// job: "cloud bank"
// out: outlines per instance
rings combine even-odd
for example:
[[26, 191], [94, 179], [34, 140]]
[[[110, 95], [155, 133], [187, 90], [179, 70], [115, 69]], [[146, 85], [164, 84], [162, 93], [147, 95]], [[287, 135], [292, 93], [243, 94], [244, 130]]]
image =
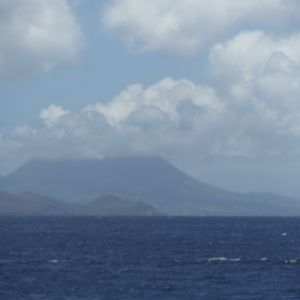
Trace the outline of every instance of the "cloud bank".
[[[186, 79], [178, 80], [166, 78], [152, 86], [144, 87], [140, 84], [131, 85], [106, 104], [98, 103], [84, 107], [80, 112], [70, 112], [59, 106], [52, 105], [40, 112], [40, 126], [21, 126], [0, 136], [0, 170], [7, 171], [34, 157], [51, 158], [71, 157], [76, 158], [115, 156], [137, 154], [158, 154], [174, 161], [187, 157], [191, 159], [204, 159], [212, 157], [251, 157], [258, 158], [294, 155], [298, 155], [300, 150], [300, 120], [298, 95], [300, 87], [298, 66], [295, 62], [287, 69], [286, 64], [291, 61], [283, 54], [278, 55], [271, 51], [264, 61], [264, 70], [257, 75], [252, 71], [237, 81], [232, 79], [226, 86], [227, 93], [215, 88], [195, 83]], [[223, 56], [217, 54], [220, 47], [224, 47], [226, 55], [236, 40], [230, 42], [213, 49], [211, 55], [212, 63], [223, 60]], [[239, 63], [235, 60], [235, 68], [243, 69], [243, 60]], [[286, 97], [284, 102], [281, 97]]]
[[47, 71], [61, 64], [73, 62], [77, 57], [81, 47], [81, 32], [69, 5], [66, 0], [2, 0], [0, 3], [0, 77], [5, 78], [20, 76], [24, 74]]

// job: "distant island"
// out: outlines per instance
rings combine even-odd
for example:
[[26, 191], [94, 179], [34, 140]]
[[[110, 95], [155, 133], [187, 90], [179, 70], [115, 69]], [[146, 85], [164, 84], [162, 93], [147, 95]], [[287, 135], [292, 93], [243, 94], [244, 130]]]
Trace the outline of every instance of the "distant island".
[[69, 215], [154, 215], [160, 214], [182, 216], [300, 216], [300, 201], [280, 195], [255, 193], [249, 194], [238, 193], [222, 189], [196, 180], [163, 159], [155, 156], [134, 156], [96, 160], [33, 160], [27, 163], [12, 173], [0, 179], [0, 214]]
[[0, 215], [4, 215], [9, 216], [9, 215], [48, 216], [114, 216], [153, 216], [160, 215], [159, 211], [152, 206], [141, 202], [130, 201], [111, 195], [103, 196], [87, 204], [75, 204], [67, 203], [35, 194], [30, 193], [12, 194], [0, 192]]

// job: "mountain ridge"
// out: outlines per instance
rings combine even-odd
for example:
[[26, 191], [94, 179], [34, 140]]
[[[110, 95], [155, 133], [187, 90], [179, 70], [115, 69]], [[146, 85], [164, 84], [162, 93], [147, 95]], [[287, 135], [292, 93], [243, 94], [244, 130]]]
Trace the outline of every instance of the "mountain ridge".
[[255, 193], [249, 194], [243, 194], [226, 190], [199, 181], [188, 175], [168, 162], [157, 156], [132, 156], [97, 160], [35, 160], [26, 164], [3, 179], [0, 188], [10, 192], [20, 192], [26, 190], [43, 195], [74, 203], [88, 203], [101, 196], [108, 195], [115, 195], [122, 198], [142, 201], [159, 209], [162, 213], [170, 215], [292, 215], [300, 215], [300, 202], [288, 197]]
[[119, 198], [113, 195], [108, 195], [100, 197], [87, 204], [72, 204], [63, 202], [59, 200], [28, 192], [24, 192], [19, 194], [12, 194], [0, 191], [0, 215], [29, 216], [153, 216], [160, 215], [160, 212], [155, 208], [142, 202], [136, 202]]

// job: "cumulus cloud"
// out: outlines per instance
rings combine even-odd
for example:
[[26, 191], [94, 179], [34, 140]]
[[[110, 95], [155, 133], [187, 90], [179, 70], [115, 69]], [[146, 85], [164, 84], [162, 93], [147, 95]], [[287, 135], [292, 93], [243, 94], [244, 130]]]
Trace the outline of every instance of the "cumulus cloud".
[[144, 50], [162, 50], [186, 54], [192, 54], [209, 46], [223, 38], [231, 35], [242, 28], [261, 29], [271, 32], [280, 32], [284, 33], [294, 31], [295, 25], [298, 21], [297, 11], [299, 11], [300, 5], [299, 1], [293, 0], [269, 0], [265, 1], [255, 0], [175, 0], [113, 0], [107, 7], [103, 15], [103, 22], [106, 28], [120, 35], [123, 40], [131, 47]]
[[268, 69], [271, 71], [291, 72], [293, 67], [300, 64], [300, 33], [297, 33], [283, 37], [271, 37], [262, 31], [247, 31], [239, 33], [239, 34], [225, 43], [218, 43], [210, 50], [210, 61], [214, 72], [214, 76], [218, 76], [220, 75], [224, 78], [230, 75], [232, 79], [236, 80], [245, 79], [252, 79]]
[[187, 80], [180, 80], [176, 81], [170, 78], [166, 78], [154, 85], [145, 88], [139, 84], [130, 86], [107, 104], [100, 103], [85, 107], [81, 112], [73, 113], [65, 111], [62, 107], [53, 105], [41, 111], [40, 116], [42, 122], [39, 127], [34, 128], [26, 127], [21, 127], [14, 131], [2, 136], [1, 145], [0, 158], [11, 155], [18, 159], [14, 162], [18, 164], [33, 157], [97, 157], [114, 156], [130, 154], [167, 154], [192, 151], [193, 147], [201, 145], [204, 152], [213, 147], [216, 139], [208, 137], [214, 132], [223, 116], [225, 108], [216, 95], [213, 89], [195, 84]]
[[253, 32], [244, 32], [225, 43], [219, 43], [212, 48], [210, 55], [210, 61], [215, 85], [222, 91], [223, 95], [227, 100], [227, 104], [239, 109], [240, 113], [258, 115], [265, 124], [261, 124], [262, 128], [271, 128], [279, 134], [283, 134], [287, 133], [296, 135], [300, 135], [300, 104], [298, 96], [300, 92], [300, 34], [298, 33], [283, 38], [275, 37], [272, 38], [260, 31]]
[[42, 121], [43, 121], [45, 125], [50, 127], [55, 125], [59, 120], [62, 117], [67, 114], [68, 114], [68, 111], [64, 110], [61, 106], [51, 105], [48, 108], [44, 109], [41, 111], [39, 116]]
[[[155, 109], [159, 111], [169, 118], [173, 123], [178, 124], [182, 117], [178, 108], [184, 103], [188, 103], [189, 102], [197, 107], [205, 109], [208, 111], [222, 111], [222, 105], [215, 95], [213, 89], [206, 87], [199, 86], [188, 80], [183, 80], [175, 81], [170, 78], [165, 78], [165, 79], [154, 85], [144, 89], [142, 85], [138, 84], [130, 86], [111, 101], [110, 103], [106, 104], [99, 103], [93, 106], [88, 106], [84, 111], [91, 112], [96, 112], [102, 114], [111, 125], [119, 124], [127, 120], [132, 115], [146, 108]], [[154, 111], [149, 115], [153, 115]]]
[[[194, 83], [188, 80], [174, 80], [170, 78], [166, 78], [154, 85], [145, 88], [139, 84], [131, 85], [106, 104], [102, 103], [87, 106], [79, 112], [69, 112], [59, 106], [53, 105], [41, 111], [40, 115], [41, 123], [39, 127], [21, 126], [10, 132], [2, 133], [0, 140], [0, 170], [7, 170], [7, 165], [16, 166], [34, 157], [53, 158], [69, 157], [78, 158], [102, 158], [108, 156], [114, 156], [134, 154], [157, 154], [172, 160], [182, 160], [185, 156], [194, 159], [201, 159], [209, 157], [258, 157], [282, 155], [300, 150], [299, 138], [300, 118], [299, 114], [292, 99], [298, 92], [292, 92], [288, 100], [293, 104], [287, 104], [283, 111], [280, 106], [285, 105], [268, 95], [272, 90], [267, 83], [267, 73], [257, 80], [257, 86], [251, 88], [246, 97], [231, 95], [221, 95], [217, 89]], [[287, 79], [282, 81], [279, 77], [278, 89], [285, 95], [291, 84]]]
[[73, 62], [77, 57], [81, 47], [81, 35], [79, 27], [72, 12], [68, 2], [65, 0], [2, 0], [0, 3], [0, 77], [4, 78], [16, 76], [28, 73], [47, 71], [60, 64]]

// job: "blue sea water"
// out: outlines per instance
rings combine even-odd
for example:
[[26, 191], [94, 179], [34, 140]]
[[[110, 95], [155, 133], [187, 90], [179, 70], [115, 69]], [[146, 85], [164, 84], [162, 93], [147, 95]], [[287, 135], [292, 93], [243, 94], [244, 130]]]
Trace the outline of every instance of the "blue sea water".
[[0, 300], [142, 300], [245, 299], [300, 299], [300, 219], [294, 218], [169, 218], [165, 217], [143, 218], [105, 218], [53, 217], [38, 218], [28, 217], [1, 217], [0, 222]]

